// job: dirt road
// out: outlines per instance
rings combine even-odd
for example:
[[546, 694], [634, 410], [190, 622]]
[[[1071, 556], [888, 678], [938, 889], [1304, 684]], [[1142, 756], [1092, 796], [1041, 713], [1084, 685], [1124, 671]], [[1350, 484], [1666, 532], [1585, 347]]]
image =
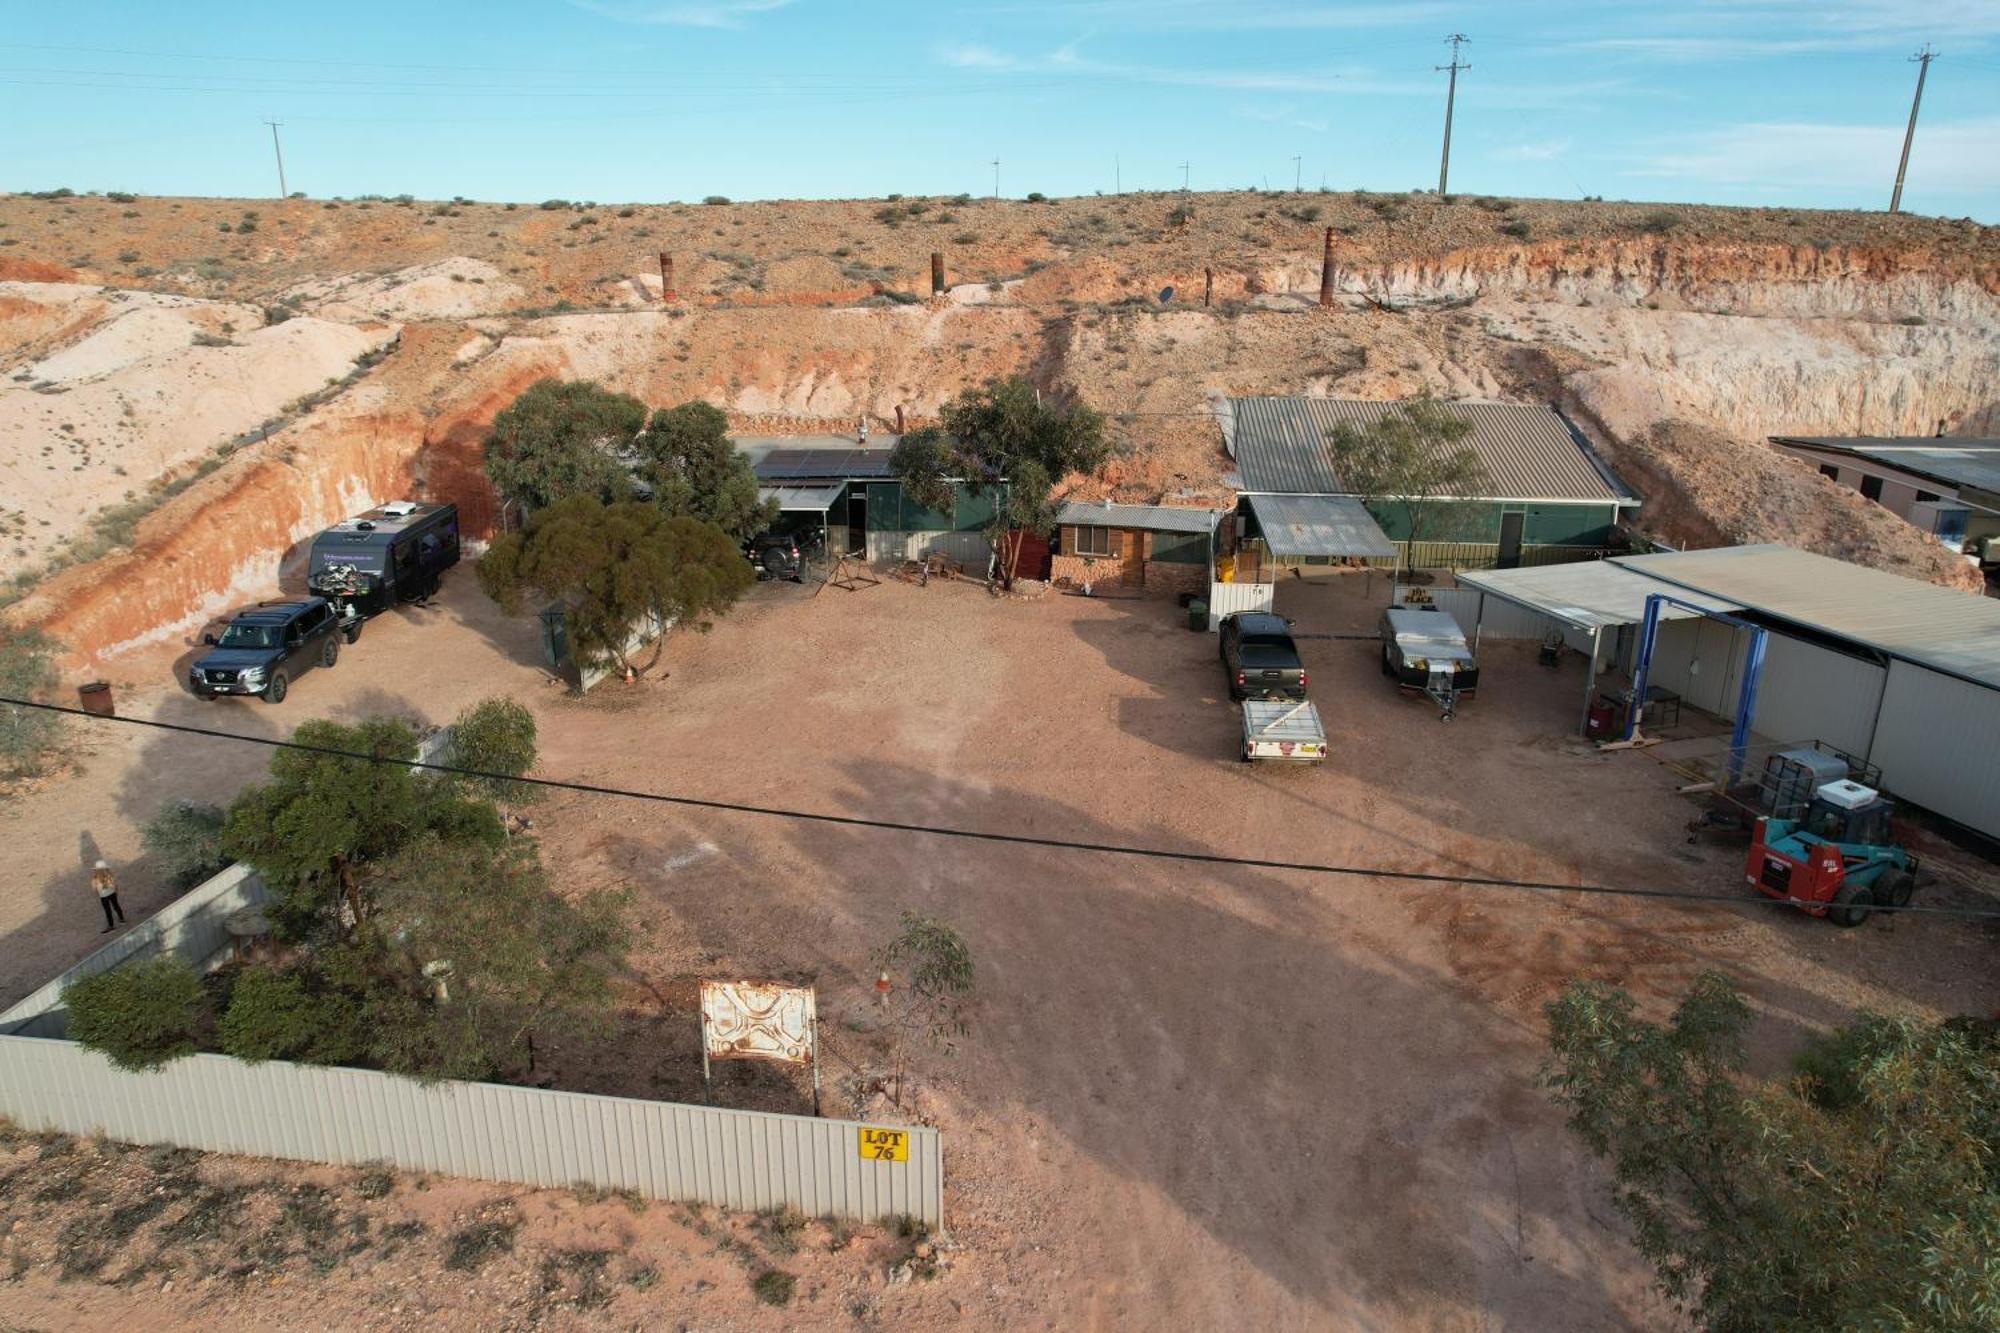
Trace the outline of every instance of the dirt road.
[[[979, 1003], [956, 1056], [922, 1055], [917, 1111], [945, 1131], [949, 1228], [967, 1249], [949, 1278], [884, 1290], [876, 1314], [886, 1327], [1654, 1329], [1672, 1322], [1603, 1199], [1604, 1175], [1568, 1137], [1536, 1087], [1541, 1005], [1569, 975], [1610, 977], [1657, 1001], [1709, 966], [1738, 977], [1759, 1009], [1758, 1059], [1774, 1068], [1805, 1034], [1864, 1005], [1945, 1013], [1990, 1005], [1994, 933], [1910, 917], [1848, 932], [1758, 902], [1702, 907], [1476, 890], [1001, 845], [595, 798], [561, 798], [536, 816], [547, 858], [566, 882], [634, 884], [654, 933], [644, 956], [655, 986], [734, 970], [811, 980], [841, 1068], [835, 1095], [853, 1108], [886, 1063], [872, 1023], [869, 954], [908, 907], [957, 925], [979, 966]], [[403, 711], [442, 721], [469, 699], [509, 690], [537, 709], [547, 775], [830, 813], [1166, 849], [1732, 893], [1739, 852], [1687, 845], [1673, 775], [1639, 755], [1600, 756], [1569, 740], [1581, 678], [1536, 667], [1531, 646], [1487, 643], [1481, 693], [1451, 725], [1386, 688], [1367, 642], [1317, 637], [1302, 644], [1336, 753], [1317, 770], [1241, 765], [1211, 637], [1187, 632], [1163, 600], [997, 602], [969, 584], [883, 585], [853, 593], [765, 587], [710, 635], [675, 637], [654, 680], [571, 702], [536, 681], [530, 628], [495, 616], [462, 576], [426, 621], [377, 622], [331, 674], [304, 679], [284, 708], [210, 708], [173, 696], [140, 706], [270, 730], [310, 715]], [[6, 987], [14, 993], [95, 940], [75, 871], [80, 830], [122, 858], [150, 804], [169, 794], [221, 793], [261, 769], [261, 753], [124, 735], [101, 740], [82, 777], [0, 814], [0, 834], [34, 870], [0, 907]], [[1280, 608], [1317, 635], [1365, 632], [1386, 589], [1358, 577], [1283, 588]], [[626, 1296], [606, 1316], [779, 1326], [849, 1323], [839, 1306], [648, 1305]], [[474, 1327], [500, 1316], [469, 1299], [432, 1308], [426, 1326]], [[636, 1046], [616, 1075], [642, 1087], [679, 1057]], [[274, 1291], [237, 1311], [304, 1317], [313, 1294]]]

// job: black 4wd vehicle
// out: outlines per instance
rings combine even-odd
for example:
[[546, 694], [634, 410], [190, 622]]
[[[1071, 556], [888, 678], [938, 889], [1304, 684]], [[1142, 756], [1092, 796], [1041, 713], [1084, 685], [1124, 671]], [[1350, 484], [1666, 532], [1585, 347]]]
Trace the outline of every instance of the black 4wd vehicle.
[[1219, 623], [1220, 652], [1230, 699], [1239, 702], [1247, 698], [1304, 700], [1307, 696], [1307, 673], [1290, 633], [1290, 622], [1272, 613], [1243, 612], [1224, 616]]
[[211, 700], [223, 694], [261, 696], [266, 703], [278, 704], [286, 697], [290, 681], [313, 666], [333, 667], [339, 654], [340, 618], [324, 598], [314, 597], [296, 601], [266, 603], [235, 617], [220, 636], [204, 634], [203, 642], [211, 647], [190, 667], [189, 684], [195, 696]]

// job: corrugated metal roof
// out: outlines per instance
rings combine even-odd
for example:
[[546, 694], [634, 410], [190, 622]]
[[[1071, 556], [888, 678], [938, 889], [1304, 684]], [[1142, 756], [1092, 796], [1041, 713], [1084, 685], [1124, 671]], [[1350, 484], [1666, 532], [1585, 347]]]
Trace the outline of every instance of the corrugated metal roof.
[[1214, 509], [1177, 506], [1117, 504], [1072, 500], [1063, 505], [1057, 517], [1058, 525], [1135, 529], [1154, 531], [1202, 534], [1214, 532], [1222, 511]]
[[1739, 603], [1743, 608], [1798, 623], [1908, 661], [2000, 689], [2000, 600], [1959, 592], [1779, 545], [1755, 545], [1616, 558], [1616, 563], [1660, 580]]
[[1823, 452], [1856, 456], [1951, 486], [1968, 486], [2000, 492], [2000, 439], [1960, 437], [1784, 437], [1771, 437], [1774, 443], [1804, 447]]
[[[1521, 501], [1571, 501], [1634, 502], [1634, 495], [1595, 456], [1553, 408], [1535, 404], [1492, 402], [1443, 402], [1442, 408], [1473, 423], [1466, 443], [1480, 459], [1490, 477], [1489, 494], [1469, 498]], [[1339, 424], [1370, 426], [1398, 403], [1315, 397], [1247, 397], [1231, 399], [1226, 435], [1247, 492], [1350, 494], [1326, 439]]]
[[825, 512], [839, 499], [845, 489], [846, 482], [822, 486], [759, 486], [760, 500], [776, 499], [782, 512]]
[[1271, 555], [1281, 559], [1309, 557], [1394, 557], [1397, 549], [1358, 500], [1343, 496], [1251, 494], [1248, 498]]
[[[1643, 623], [1647, 595], [1666, 591], [1715, 611], [1729, 612], [1743, 609], [1733, 603], [1665, 585], [1658, 580], [1605, 561], [1586, 562], [1502, 570], [1461, 571], [1456, 576], [1459, 583], [1585, 630]], [[1700, 612], [1663, 604], [1662, 619], [1694, 618]]]

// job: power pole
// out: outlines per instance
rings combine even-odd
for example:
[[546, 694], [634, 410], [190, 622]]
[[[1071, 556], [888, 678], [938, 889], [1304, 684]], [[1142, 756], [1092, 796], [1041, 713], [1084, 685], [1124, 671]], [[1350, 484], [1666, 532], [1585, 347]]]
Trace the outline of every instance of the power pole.
[[288, 193], [286, 186], [285, 174], [279, 135], [278, 131], [283, 122], [275, 120], [264, 121], [271, 129], [280, 185], [279, 199], [287, 198]]
[[1928, 42], [1922, 50], [1908, 59], [1921, 65], [1916, 86], [1889, 209], [1891, 215], [1898, 212], [1929, 63], [1936, 57]]
[[1183, 186], [1183, 193], [1186, 194], [1189, 189], [1189, 163], [1185, 161], [1181, 165], [1184, 177]]
[[994, 170], [994, 187], [993, 196], [996, 201], [1000, 198], [1000, 160], [996, 158], [991, 163]]
[[1302, 156], [1296, 154], [1293, 159], [1295, 167], [1295, 193], [1302, 192]]
[[1446, 40], [1452, 47], [1452, 62], [1447, 66], [1433, 67], [1439, 71], [1449, 71], [1448, 93], [1438, 191], [1440, 198], [1448, 193], [1448, 174], [1450, 145], [1455, 96], [1456, 76], [1461, 69], [1469, 70], [1471, 65], [1459, 61], [1459, 52], [1461, 45], [1471, 40], [1461, 33], [1453, 33]]
[[1122, 161], [1120, 155], [1114, 153], [1114, 195], [1122, 195]]

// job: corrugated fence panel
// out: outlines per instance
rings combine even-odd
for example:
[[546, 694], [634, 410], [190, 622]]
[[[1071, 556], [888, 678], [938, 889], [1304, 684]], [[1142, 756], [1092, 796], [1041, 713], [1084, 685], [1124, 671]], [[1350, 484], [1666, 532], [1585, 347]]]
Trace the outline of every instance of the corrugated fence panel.
[[1870, 759], [1881, 767], [1884, 786], [1895, 796], [1935, 812], [1990, 837], [2000, 837], [2000, 768], [1993, 760], [2000, 751], [2000, 691], [1896, 659], [1890, 666]]
[[478, 1083], [444, 1082], [426, 1085], [372, 1071], [304, 1066], [275, 1061], [253, 1065], [209, 1053], [187, 1057], [149, 1074], [121, 1072], [100, 1055], [67, 1041], [0, 1035], [0, 1111], [25, 1127], [247, 1155], [349, 1164], [380, 1160], [408, 1169], [550, 1187], [585, 1181], [606, 1189], [636, 1189], [651, 1196], [747, 1209], [793, 1205], [810, 1215], [832, 1213], [867, 1220], [909, 1212], [932, 1226], [942, 1226], [941, 1141], [935, 1128], [899, 1127], [910, 1142], [907, 1162], [862, 1160], [858, 1122], [735, 1110]]
[[1273, 609], [1275, 585], [1271, 583], [1229, 583], [1211, 582], [1209, 586], [1209, 631], [1218, 631], [1221, 616], [1241, 612], [1268, 612]]
[[964, 565], [968, 575], [983, 578], [993, 550], [982, 531], [941, 531], [889, 530], [867, 532], [866, 555], [870, 562], [917, 560], [937, 551]]

